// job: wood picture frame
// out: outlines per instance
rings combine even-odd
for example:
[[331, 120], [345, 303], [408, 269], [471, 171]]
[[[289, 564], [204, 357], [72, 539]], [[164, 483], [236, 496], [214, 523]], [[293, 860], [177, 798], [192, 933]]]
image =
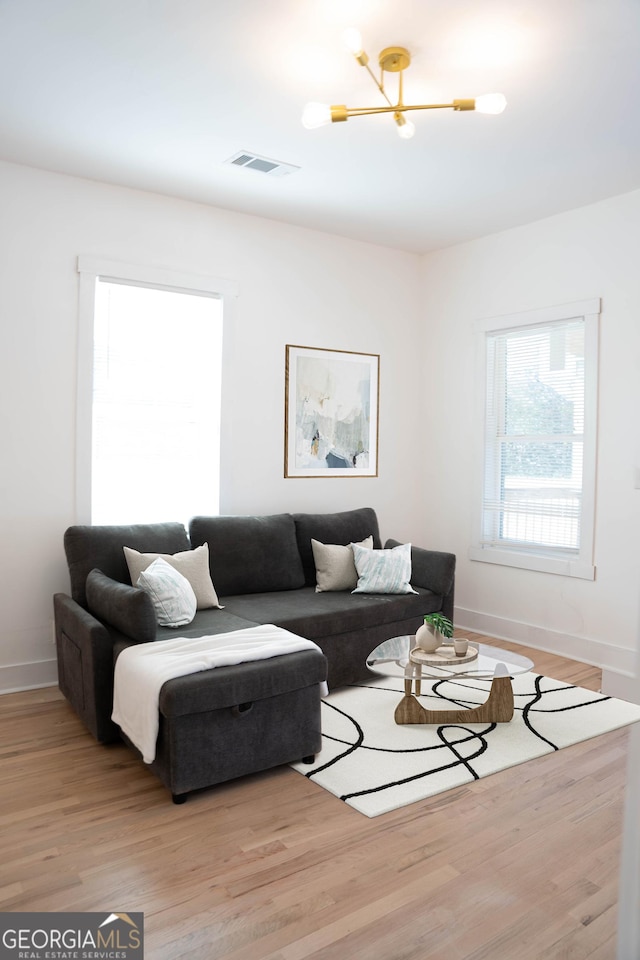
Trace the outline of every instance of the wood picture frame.
[[285, 453], [284, 474], [285, 478], [320, 477], [378, 477], [379, 371], [380, 355], [287, 344], [285, 363]]

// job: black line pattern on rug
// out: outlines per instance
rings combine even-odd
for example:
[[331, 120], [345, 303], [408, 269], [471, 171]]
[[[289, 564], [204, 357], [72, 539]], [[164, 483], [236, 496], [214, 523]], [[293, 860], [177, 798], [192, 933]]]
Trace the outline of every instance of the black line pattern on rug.
[[[469, 683], [464, 684], [456, 683], [453, 678], [449, 677], [437, 678], [433, 685], [431, 693], [422, 693], [417, 700], [426, 699], [430, 696], [436, 699], [463, 707], [474, 706], [478, 705], [477, 701], [471, 700], [459, 700], [446, 696], [438, 690], [439, 686], [445, 683], [450, 683], [454, 686], [459, 686], [463, 689], [470, 690], [481, 690], [488, 694], [489, 692], [486, 686], [475, 686]], [[378, 690], [397, 693], [401, 695], [402, 691], [396, 687], [385, 687], [362, 683], [348, 685], [355, 688]], [[431, 677], [423, 679], [432, 682], [435, 678]], [[493, 678], [488, 678], [489, 684]]]
[[[431, 776], [463, 765], [474, 780], [479, 780], [480, 776], [472, 765], [472, 761], [485, 753], [489, 745], [488, 737], [497, 727], [497, 723], [491, 723], [481, 731], [476, 732], [461, 724], [436, 726], [434, 730], [442, 743], [421, 748], [395, 749], [365, 745], [362, 727], [354, 717], [330, 703], [323, 701], [323, 705], [329, 707], [352, 723], [357, 733], [357, 740], [351, 744], [339, 738], [322, 734], [327, 740], [348, 745], [348, 748], [320, 767], [304, 775], [310, 779], [316, 774], [334, 765], [357, 749], [390, 754], [427, 753], [444, 749], [452, 753], [455, 759], [438, 767], [359, 791], [353, 791], [342, 795], [338, 798], [345, 801], [353, 798], [377, 793]], [[540, 682], [546, 678], [541, 675], [533, 675], [535, 692], [515, 693], [516, 699], [531, 698], [522, 706], [516, 708], [522, 715], [526, 727], [533, 736], [544, 742], [554, 751], [558, 751], [559, 747], [535, 729], [530, 718], [531, 713], [543, 713], [566, 712], [609, 700], [605, 695], [590, 700], [560, 708], [535, 709], [536, 704], [541, 703], [546, 695], [576, 689], [576, 685], [562, 684], [543, 690]], [[463, 689], [485, 690], [487, 686], [456, 682], [453, 677], [437, 679], [431, 689], [431, 696], [462, 707], [478, 705], [476, 701], [454, 699], [440, 691], [441, 686], [448, 683]], [[480, 746], [473, 754], [466, 758], [455, 748], [474, 740], [480, 740]], [[363, 683], [350, 686], [401, 693], [396, 687], [383, 687]], [[449, 740], [445, 732], [450, 729], [456, 732], [456, 739]], [[460, 738], [461, 731], [468, 735]]]
[[538, 737], [542, 741], [547, 743], [556, 752], [559, 748], [557, 745], [534, 729], [529, 719], [529, 713], [532, 707], [538, 702], [542, 700], [543, 694], [540, 683], [541, 675], [535, 676], [534, 684], [536, 692], [535, 698], [525, 705], [522, 712], [522, 717], [525, 725], [533, 735]]
[[[498, 725], [492, 722], [479, 732], [461, 724], [431, 725], [441, 742], [428, 746], [404, 749], [371, 746], [364, 744], [364, 732], [357, 719], [333, 704], [323, 701], [323, 707], [329, 707], [352, 724], [357, 734], [354, 743], [323, 733], [324, 738], [338, 744], [344, 744], [347, 748], [323, 765], [304, 774], [308, 779], [336, 764], [360, 748], [374, 753], [401, 754], [432, 753], [439, 750], [448, 750], [455, 758], [449, 763], [445, 763], [434, 769], [421, 771], [402, 778], [362, 790], [357, 790], [341, 795], [339, 799], [345, 801], [358, 797], [379, 793], [459, 767], [464, 767], [474, 780], [479, 780], [481, 776], [475, 769], [472, 762], [486, 752], [490, 742], [488, 738]], [[542, 681], [548, 679], [540, 674], [532, 674], [535, 690], [515, 694], [515, 699], [527, 702], [515, 708], [520, 712], [527, 730], [537, 739], [547, 744], [550, 749], [556, 751], [561, 749], [534, 727], [532, 714], [560, 713], [578, 709], [607, 701], [610, 697], [594, 694], [593, 699], [563, 707], [539, 707], [549, 695], [569, 690], [582, 689], [572, 684], [565, 684], [559, 681], [549, 681], [555, 684], [546, 690], [542, 689]], [[440, 689], [445, 683], [464, 690], [488, 691], [484, 678], [466, 678], [461, 682], [452, 677], [441, 677], [434, 681], [429, 692], [421, 695], [426, 699], [430, 696], [439, 700], [462, 707], [477, 707], [477, 700], [459, 699], [447, 695]], [[387, 686], [359, 683], [350, 686], [389, 693], [401, 693], [397, 686]], [[459, 748], [475, 740], [480, 741], [477, 749], [467, 758]], [[447, 730], [455, 731], [455, 737], [448, 737]]]
[[343, 716], [353, 724], [357, 732], [357, 740], [346, 750], [321, 766], [305, 774], [306, 778], [311, 778], [318, 773], [329, 768], [342, 759], [352, 753], [361, 746], [364, 738], [364, 734], [362, 729], [354, 717], [351, 716], [334, 705], [322, 700], [322, 705], [329, 707]]
[[[459, 752], [454, 747], [462, 741], [449, 742], [444, 735], [444, 731], [453, 727], [454, 731], [458, 732], [460, 725], [457, 724], [453, 725], [445, 725], [437, 727], [437, 734], [443, 743], [460, 761], [468, 770], [471, 775], [477, 780], [481, 778], [467, 760], [459, 754]], [[497, 723], [491, 723], [488, 728], [479, 734], [482, 745], [481, 749], [470, 759], [475, 759], [484, 753], [488, 747], [488, 742], [485, 736], [496, 729]], [[471, 734], [474, 733], [464, 726], [463, 729]]]
[[[534, 698], [521, 706], [514, 702], [514, 708], [523, 713], [523, 719], [532, 733], [537, 734], [527, 719], [530, 713], [547, 714], [567, 712], [605, 702], [612, 699], [608, 696], [593, 692], [593, 698], [588, 700], [562, 707], [550, 707], [536, 708], [535, 704], [542, 702], [545, 695], [560, 693], [571, 690], [582, 689], [576, 685], [562, 683], [558, 686], [550, 687], [543, 690], [541, 686], [541, 680], [550, 679], [533, 673], [535, 692], [528, 692], [514, 693], [514, 701], [530, 697]], [[479, 690], [484, 688], [465, 683], [456, 682], [453, 678], [440, 678], [434, 683], [431, 696], [435, 696], [444, 701], [463, 707], [472, 707], [477, 706], [476, 700], [460, 699], [442, 694], [438, 688], [446, 683], [465, 689]]]
[[453, 748], [443, 735], [442, 731], [453, 725], [444, 725], [437, 728], [437, 733], [442, 741], [442, 745], [436, 749], [450, 749], [456, 759], [450, 763], [391, 782], [381, 784], [375, 787], [340, 795], [339, 799], [346, 801], [352, 798], [378, 793], [396, 786], [401, 786], [459, 766], [465, 766], [475, 780], [480, 780], [480, 775], [471, 767], [470, 762], [483, 754], [487, 749], [489, 744], [484, 735], [490, 733], [496, 728], [496, 724], [492, 722], [487, 729], [481, 732], [476, 732], [457, 724], [453, 727], [456, 732], [463, 730], [470, 735], [467, 739], [480, 741], [480, 746], [475, 753], [465, 760]]
[[[412, 748], [399, 748], [379, 747], [367, 745], [364, 742], [360, 744], [359, 749], [367, 751], [394, 754], [428, 753], [428, 752], [442, 750], [442, 744], [436, 744], [428, 746]], [[324, 739], [329, 740], [335, 743], [349, 744], [349, 742], [338, 737], [323, 733], [322, 735]], [[463, 744], [476, 738], [477, 734], [469, 731], [469, 735], [461, 738], [456, 741], [457, 744]], [[496, 727], [492, 724], [480, 733], [486, 734]], [[467, 730], [469, 729], [460, 725], [456, 725], [457, 730]]]
[[[345, 801], [353, 797], [378, 792], [414, 781], [463, 765], [475, 781], [481, 778], [471, 765], [471, 761], [482, 755], [488, 749], [488, 742], [485, 737], [496, 728], [496, 723], [490, 723], [483, 731], [473, 731], [459, 724], [453, 725], [447, 724], [437, 727], [437, 734], [441, 741], [440, 745], [428, 746], [423, 748], [407, 750], [393, 750], [386, 748], [364, 746], [364, 732], [354, 717], [332, 704], [323, 701], [323, 705], [332, 709], [351, 722], [357, 731], [357, 740], [346, 749], [321, 766], [304, 774], [309, 779], [339, 762], [359, 748], [378, 752], [399, 754], [422, 753], [445, 749], [450, 751], [456, 757], [451, 763], [392, 782], [382, 784], [376, 787], [341, 795], [339, 799]], [[467, 758], [463, 757], [455, 747], [473, 740], [480, 740], [480, 745], [472, 755]], [[457, 735], [463, 732], [468, 736], [449, 741], [444, 732], [447, 728], [453, 730]], [[334, 742], [347, 744], [349, 742], [322, 734], [326, 738]]]
[[[554, 743], [535, 729], [529, 717], [535, 704], [543, 700], [544, 695], [563, 690], [577, 689], [575, 685], [566, 685], [546, 690], [542, 690], [541, 681], [545, 679], [543, 675], [535, 675], [534, 684], [536, 693], [533, 699], [525, 705], [522, 711], [522, 716], [524, 724], [529, 729], [530, 733], [542, 741], [548, 744], [555, 752], [561, 749]], [[539, 714], [564, 712], [581, 708], [581, 707], [590, 706], [611, 699], [608, 697], [602, 696], [592, 700], [584, 701], [580, 703], [561, 708], [553, 708], [535, 711]]]

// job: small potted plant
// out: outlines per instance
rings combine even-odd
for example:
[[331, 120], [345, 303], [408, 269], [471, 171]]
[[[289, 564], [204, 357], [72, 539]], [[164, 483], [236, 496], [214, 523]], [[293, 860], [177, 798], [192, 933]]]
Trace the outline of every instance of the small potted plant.
[[433, 653], [443, 644], [444, 640], [452, 637], [454, 628], [451, 620], [441, 613], [437, 612], [424, 615], [424, 623], [418, 630], [416, 634], [416, 645], [421, 649], [428, 653]]

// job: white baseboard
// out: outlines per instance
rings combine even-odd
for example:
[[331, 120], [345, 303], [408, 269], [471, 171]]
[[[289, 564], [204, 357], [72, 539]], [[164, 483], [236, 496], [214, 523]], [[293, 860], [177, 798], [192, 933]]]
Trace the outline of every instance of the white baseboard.
[[462, 608], [456, 606], [454, 617], [456, 628], [465, 629], [501, 639], [523, 644], [533, 648], [590, 664], [611, 672], [622, 678], [634, 679], [637, 659], [637, 651], [596, 640], [548, 630], [542, 627]]
[[57, 664], [56, 659], [29, 663], [0, 666], [0, 694], [4, 694], [54, 685], [58, 683]]

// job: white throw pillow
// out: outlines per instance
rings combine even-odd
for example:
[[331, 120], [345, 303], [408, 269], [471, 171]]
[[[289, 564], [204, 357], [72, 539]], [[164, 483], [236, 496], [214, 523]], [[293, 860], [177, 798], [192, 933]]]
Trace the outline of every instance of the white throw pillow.
[[[323, 544], [315, 539], [311, 539], [317, 579], [316, 592], [352, 590], [357, 585], [358, 577], [354, 561], [352, 545], [341, 545]], [[373, 536], [370, 536], [357, 545], [364, 549], [373, 549]]]
[[183, 575], [189, 582], [196, 596], [198, 609], [215, 608], [221, 608], [210, 574], [208, 543], [204, 544], [194, 549], [173, 554], [143, 553], [128, 547], [123, 547], [132, 585], [136, 585], [141, 572], [147, 569], [156, 559], [161, 558]]
[[351, 593], [388, 594], [398, 594], [419, 593], [410, 586], [411, 570], [411, 544], [402, 544], [391, 549], [371, 550], [364, 549], [354, 543], [353, 548], [355, 564], [358, 575], [357, 587]]
[[136, 585], [151, 597], [158, 625], [176, 627], [191, 623], [196, 613], [197, 603], [195, 594], [188, 580], [166, 561], [159, 557], [150, 564], [139, 576]]

